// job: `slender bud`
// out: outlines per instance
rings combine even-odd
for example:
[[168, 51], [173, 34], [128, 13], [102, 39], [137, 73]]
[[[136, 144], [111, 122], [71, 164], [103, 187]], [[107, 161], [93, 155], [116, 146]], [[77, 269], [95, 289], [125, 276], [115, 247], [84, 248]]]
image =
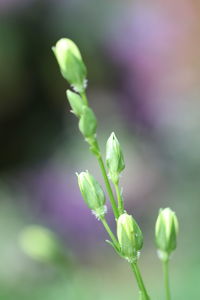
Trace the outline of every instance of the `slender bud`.
[[82, 172], [79, 174], [77, 174], [79, 187], [84, 200], [89, 208], [91, 209], [93, 214], [99, 219], [100, 217], [104, 216], [107, 210], [106, 206], [105, 205], [105, 196], [103, 191], [100, 185], [91, 174], [87, 171], [86, 172]]
[[20, 244], [24, 252], [30, 257], [35, 260], [42, 262], [56, 262], [61, 261], [64, 257], [64, 251], [61, 246], [55, 235], [49, 230], [41, 226], [36, 225], [32, 225], [25, 228], [22, 232], [20, 236]]
[[120, 174], [123, 170], [125, 167], [124, 159], [120, 144], [113, 131], [107, 141], [106, 150], [106, 161], [107, 167], [109, 171], [109, 176], [113, 182], [114, 183], [118, 183]]
[[72, 112], [78, 117], [80, 117], [82, 115], [84, 106], [86, 105], [84, 104], [82, 99], [79, 94], [75, 93], [70, 90], [67, 90], [66, 95], [67, 93], [67, 97], [69, 101], [70, 105], [72, 109]]
[[86, 78], [87, 72], [79, 50], [75, 43], [69, 39], [65, 38], [61, 38], [52, 49], [55, 55], [57, 60], [60, 67], [61, 72], [64, 78], [71, 84], [75, 91], [80, 92], [80, 93], [84, 91], [86, 87]]
[[85, 106], [84, 105], [83, 110], [79, 123], [79, 128], [82, 134], [87, 138], [93, 136], [96, 132], [97, 125], [97, 121], [94, 113], [91, 108]]
[[156, 223], [155, 230], [155, 239], [158, 250], [158, 254], [160, 259], [163, 260], [167, 260], [169, 257], [170, 253], [176, 249], [177, 240], [178, 228], [178, 221], [175, 212], [173, 212], [170, 208], [166, 208], [160, 210]]
[[143, 236], [141, 231], [137, 223], [132, 216], [127, 214], [128, 213], [124, 213], [118, 218], [117, 223], [117, 235], [120, 246], [120, 251], [122, 255], [126, 259], [131, 263], [137, 261], [139, 255], [139, 251], [140, 251], [143, 245]]

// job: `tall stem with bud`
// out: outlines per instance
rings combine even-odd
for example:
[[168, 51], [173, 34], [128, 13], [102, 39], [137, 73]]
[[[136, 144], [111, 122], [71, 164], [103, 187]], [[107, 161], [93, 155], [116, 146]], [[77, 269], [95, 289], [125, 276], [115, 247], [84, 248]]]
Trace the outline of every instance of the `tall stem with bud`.
[[[79, 120], [79, 129], [89, 146], [91, 151], [97, 158], [104, 180], [116, 222], [117, 222], [117, 239], [111, 230], [106, 220], [105, 216], [106, 210], [104, 193], [100, 185], [88, 171], [77, 174], [80, 191], [86, 203], [93, 213], [102, 223], [108, 234], [111, 239], [110, 243], [118, 254], [128, 260], [131, 264], [137, 261], [138, 253], [142, 246], [142, 234], [135, 220], [124, 212], [124, 204], [119, 185], [119, 180], [120, 174], [125, 167], [124, 159], [120, 144], [114, 133], [111, 134], [107, 142], [106, 149], [106, 163], [108, 174], [105, 167], [98, 143], [96, 135], [97, 122], [95, 114], [88, 104], [88, 100], [85, 91], [87, 82], [86, 77], [87, 71], [78, 48], [70, 39], [62, 39], [52, 48], [59, 64], [62, 75], [71, 85], [74, 91], [68, 90], [67, 95], [72, 111]], [[134, 272], [139, 286], [140, 291], [141, 287], [142, 278], [137, 267], [137, 272]], [[111, 180], [115, 188], [117, 199], [117, 204], [114, 196], [109, 179]]]
[[171, 253], [176, 249], [177, 241], [178, 227], [179, 227], [177, 218], [175, 212], [173, 212], [170, 208], [166, 208], [164, 209], [160, 209], [156, 223], [155, 232], [155, 239], [158, 251], [158, 256], [161, 261], [162, 261], [164, 278], [164, 283], [166, 298], [166, 300], [170, 300], [171, 299], [169, 283], [169, 261]]
[[169, 283], [169, 260], [165, 260], [167, 261], [163, 261], [163, 270], [164, 278], [164, 282], [166, 297], [165, 299], [167, 300], [171, 300], [170, 286]]
[[[106, 146], [106, 167], [105, 167], [96, 135], [97, 123], [96, 117], [93, 111], [89, 106], [86, 94], [87, 71], [80, 52], [78, 48], [74, 42], [68, 39], [63, 38], [57, 42], [56, 46], [52, 48], [58, 62], [62, 75], [70, 84], [73, 90], [67, 90], [67, 95], [72, 111], [79, 120], [79, 129], [88, 144], [91, 151], [97, 158], [103, 177], [117, 226], [117, 238], [111, 230], [105, 217], [107, 209], [105, 203], [106, 199], [102, 188], [92, 175], [88, 171], [77, 174], [79, 187], [82, 195], [87, 205], [94, 215], [101, 221], [111, 240], [106, 242], [112, 245], [116, 252], [122, 257], [128, 261], [132, 269], [139, 287], [140, 296], [140, 300], [150, 300], [137, 263], [140, 251], [143, 245], [143, 236], [139, 226], [133, 217], [124, 211], [124, 202], [120, 188], [119, 183], [120, 176], [125, 167], [124, 158], [120, 144], [114, 132], [109, 136]], [[166, 293], [166, 300], [170, 300], [168, 280], [168, 262], [169, 254], [176, 248], [176, 237], [178, 224], [174, 213], [169, 208], [161, 211], [156, 224], [156, 241], [159, 252], [159, 258], [163, 261], [165, 277]], [[115, 200], [110, 181], [114, 185], [117, 201]]]

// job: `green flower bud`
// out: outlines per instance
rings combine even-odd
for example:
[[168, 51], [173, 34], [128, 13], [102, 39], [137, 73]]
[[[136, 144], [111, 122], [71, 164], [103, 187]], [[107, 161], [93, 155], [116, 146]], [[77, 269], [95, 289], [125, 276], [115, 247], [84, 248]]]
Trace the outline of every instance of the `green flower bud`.
[[42, 262], [57, 262], [63, 258], [64, 256], [64, 252], [59, 242], [54, 234], [49, 230], [43, 227], [35, 225], [33, 225], [25, 228], [22, 232], [20, 236], [20, 243], [21, 247], [26, 254], [33, 259]]
[[70, 105], [72, 109], [72, 112], [78, 117], [80, 117], [83, 112], [83, 109], [85, 105], [83, 102], [83, 101], [79, 94], [73, 92], [69, 90], [67, 90], [66, 95], [67, 93], [67, 97], [69, 101]]
[[86, 87], [86, 78], [87, 72], [79, 50], [75, 43], [69, 39], [65, 38], [61, 38], [56, 44], [54, 48], [53, 46], [52, 49], [55, 55], [57, 60], [60, 67], [61, 72], [63, 76], [72, 86], [75, 91], [80, 92], [80, 93], [84, 91]]
[[162, 260], [167, 260], [169, 257], [170, 253], [176, 249], [177, 240], [178, 228], [178, 221], [175, 212], [173, 212], [170, 208], [166, 208], [160, 210], [156, 223], [155, 230], [155, 239], [158, 250], [159, 258]]
[[121, 255], [131, 263], [136, 261], [138, 258], [141, 249], [143, 245], [143, 236], [141, 231], [137, 223], [132, 216], [127, 214], [128, 213], [124, 213], [118, 218], [117, 223], [117, 235], [120, 246], [120, 249]]
[[97, 125], [97, 121], [94, 113], [91, 108], [90, 108], [84, 105], [83, 110], [79, 123], [79, 128], [82, 134], [87, 138], [88, 138], [94, 135], [96, 132]]
[[82, 172], [79, 174], [77, 174], [79, 187], [84, 200], [89, 208], [91, 209], [93, 214], [98, 218], [96, 219], [100, 219], [100, 217], [105, 215], [107, 209], [105, 205], [105, 196], [103, 191], [100, 185], [91, 174], [87, 171], [86, 172]]
[[109, 176], [114, 183], [118, 183], [119, 179], [119, 175], [123, 170], [125, 167], [124, 159], [120, 144], [113, 131], [110, 136], [107, 142], [106, 149], [106, 161], [107, 167], [109, 171]]

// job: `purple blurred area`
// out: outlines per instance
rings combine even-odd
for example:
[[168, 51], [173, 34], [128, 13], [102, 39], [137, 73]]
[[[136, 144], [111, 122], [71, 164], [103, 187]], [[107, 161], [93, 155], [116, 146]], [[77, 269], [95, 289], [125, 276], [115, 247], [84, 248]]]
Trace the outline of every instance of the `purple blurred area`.
[[[92, 253], [103, 260], [105, 251], [111, 250], [101, 245], [107, 237], [103, 229], [85, 205], [78, 190], [75, 172], [89, 169], [103, 185], [95, 159], [90, 154], [77, 128], [77, 122], [71, 113], [64, 94], [68, 86], [61, 76], [51, 48], [60, 37], [68, 37], [74, 40], [80, 48], [88, 69], [88, 96], [92, 107], [96, 113], [99, 121], [98, 134], [103, 152], [105, 152], [105, 143], [110, 133], [114, 130], [124, 150], [126, 167], [121, 180], [127, 210], [134, 214], [142, 228], [146, 239], [146, 260], [153, 248], [153, 229], [157, 212], [160, 207], [170, 206], [176, 210], [180, 220], [182, 231], [187, 233], [187, 238], [180, 233], [180, 258], [184, 257], [190, 250], [195, 261], [196, 250], [195, 245], [191, 247], [192, 237], [197, 230], [200, 192], [199, 188], [200, 172], [200, 45], [200, 7], [198, 1], [178, 0], [164, 2], [160, 1], [109, 1], [74, 0], [68, 1], [0, 0], [0, 89], [1, 93], [0, 110], [0, 142], [1, 204], [6, 226], [11, 223], [17, 234], [23, 226], [34, 223], [44, 225], [56, 232], [78, 260], [89, 263]], [[114, 230], [114, 221], [109, 207], [108, 219]], [[12, 217], [13, 212], [17, 212], [16, 219]]]

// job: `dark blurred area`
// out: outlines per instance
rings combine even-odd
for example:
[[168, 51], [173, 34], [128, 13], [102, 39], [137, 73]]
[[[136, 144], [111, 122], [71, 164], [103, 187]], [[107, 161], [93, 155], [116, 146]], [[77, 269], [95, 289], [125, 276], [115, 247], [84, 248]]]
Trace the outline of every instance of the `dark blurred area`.
[[[106, 139], [114, 130], [124, 150], [126, 167], [121, 180], [127, 210], [134, 215], [144, 232], [145, 242], [139, 263], [152, 299], [163, 299], [161, 268], [154, 245], [154, 226], [159, 208], [169, 206], [176, 211], [180, 224], [180, 232], [178, 248], [172, 259], [171, 272], [171, 284], [173, 291], [173, 299], [198, 299], [199, 292], [198, 279], [200, 275], [199, 264], [199, 240], [193, 237], [198, 236], [200, 200], [200, 63], [200, 13], [198, 1], [179, 0], [164, 2], [156, 1], [122, 1], [60, 0], [56, 1], [28, 0], [0, 0], [0, 7], [0, 139], [1, 143], [0, 150], [0, 299], [13, 300], [31, 299], [84, 300], [133, 299], [138, 297], [136, 284], [127, 263], [119, 258], [104, 241], [107, 237], [101, 225], [85, 206], [78, 189], [75, 173], [88, 169], [103, 184], [97, 164], [77, 128], [77, 121], [71, 113], [65, 94], [68, 85], [62, 78], [51, 48], [60, 37], [68, 37], [75, 41], [79, 47], [88, 70], [88, 95], [90, 103], [98, 118], [98, 137], [104, 154]], [[24, 253], [19, 241], [21, 232], [31, 224], [41, 225], [55, 233], [65, 252], [65, 257], [52, 263], [34, 260]], [[108, 219], [114, 231], [114, 222], [109, 208]]]

